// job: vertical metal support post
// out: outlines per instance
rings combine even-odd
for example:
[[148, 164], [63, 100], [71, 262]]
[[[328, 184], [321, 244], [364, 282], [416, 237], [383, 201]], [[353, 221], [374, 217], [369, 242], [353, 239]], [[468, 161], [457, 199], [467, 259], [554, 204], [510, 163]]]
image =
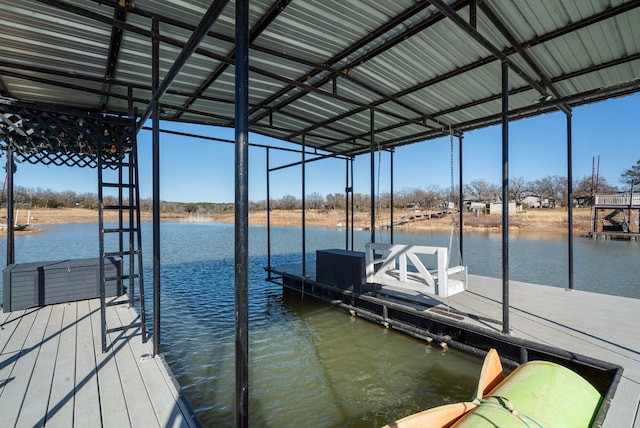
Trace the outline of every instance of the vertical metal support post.
[[[141, 233], [141, 229], [139, 223], [134, 220], [134, 209], [138, 209], [139, 202], [135, 195], [135, 190], [138, 186], [138, 181], [135, 177], [135, 173], [134, 168], [137, 168], [137, 157], [135, 156], [137, 143], [136, 132], [132, 131], [130, 137], [131, 149], [127, 155], [128, 161], [128, 181], [129, 185], [128, 192], [128, 207], [127, 211], [128, 217], [128, 238], [129, 282], [129, 308], [134, 307], [135, 291], [135, 253], [134, 226], [137, 230], [138, 237]], [[132, 130], [136, 130], [136, 117], [134, 111], [130, 108]], [[141, 309], [141, 314], [144, 314], [144, 309]], [[140, 278], [143, 272], [139, 272]], [[143, 340], [145, 340], [145, 334], [143, 334]]]
[[266, 147], [266, 182], [267, 212], [267, 265], [268, 279], [271, 279], [271, 233], [270, 212], [271, 208], [270, 203], [270, 151], [269, 147]]
[[393, 147], [390, 151], [390, 226], [389, 224], [390, 230], [390, 243], [393, 244], [394, 242], [394, 150]]
[[[125, 270], [124, 261], [124, 215], [122, 208], [124, 203], [124, 190], [123, 186], [124, 180], [124, 173], [123, 169], [125, 165], [124, 158], [119, 158], [118, 161], [118, 210], [118, 226], [119, 230], [118, 235], [118, 250], [121, 255], [122, 266], [121, 269]], [[133, 280], [130, 274], [128, 296], [130, 297], [131, 289], [130, 284]], [[132, 307], [132, 300], [130, 298], [128, 306]]]
[[372, 107], [370, 110], [370, 242], [375, 243], [375, 171], [375, 116], [375, 112]]
[[460, 264], [463, 265], [464, 256], [463, 235], [464, 192], [463, 191], [463, 158], [462, 154], [463, 148], [463, 135], [461, 132], [458, 136], [459, 142], [459, 236]]
[[96, 145], [98, 149], [97, 159], [98, 179], [98, 200], [99, 208], [98, 212], [99, 234], [99, 258], [100, 302], [101, 336], [101, 341], [102, 353], [107, 352], [106, 304], [106, 294], [105, 269], [104, 214], [104, 200], [103, 171], [104, 167], [103, 162], [104, 156], [103, 152], [104, 142], [103, 132], [102, 115], [98, 115], [98, 132], [94, 135]]
[[345, 250], [349, 250], [349, 187], [349, 160], [348, 157], [345, 161], [345, 220]]
[[[153, 267], [153, 351], [154, 355], [158, 355], [161, 351], [161, 306], [160, 302], [161, 288], [160, 212], [160, 134], [159, 111], [159, 100], [154, 97], [152, 104], [152, 193], [153, 197], [152, 218]], [[159, 21], [155, 16], [152, 21], [152, 93], [155, 94], [159, 87], [159, 51], [160, 47], [159, 28]]]
[[508, 82], [508, 63], [502, 60], [502, 272], [503, 294], [503, 327], [502, 332], [505, 334], [510, 334], [509, 317], [509, 233], [508, 229], [509, 225], [509, 182], [508, 167], [509, 155], [508, 148], [509, 144], [508, 121], [508, 97], [509, 93]]
[[572, 168], [572, 114], [568, 113], [566, 116], [567, 120], [567, 199], [568, 221], [568, 289], [573, 290], [574, 286], [573, 267], [573, 203]]
[[302, 275], [304, 279], [306, 276], [306, 161], [305, 157], [306, 147], [306, 135], [302, 133], [302, 158], [301, 169], [302, 181], [301, 185], [302, 201], [302, 258]]
[[7, 266], [15, 263], [15, 244], [14, 225], [15, 221], [14, 216], [14, 181], [13, 183], [15, 169], [15, 165], [13, 155], [13, 151], [9, 148], [6, 152], [7, 160], [6, 164], [7, 200]]
[[351, 166], [350, 170], [351, 194], [351, 250], [355, 249], [354, 248], [354, 237], [355, 239], [354, 233], [355, 227], [354, 222], [355, 218], [354, 214], [355, 210], [354, 211], [355, 206], [354, 197], [354, 159], [352, 156], [350, 160]]
[[235, 51], [235, 201], [235, 318], [235, 427], [248, 427], [248, 408], [249, 390], [248, 367], [249, 358], [248, 279], [248, 231], [248, 158], [249, 104], [248, 100], [249, 80], [249, 9], [248, 0], [236, 0], [235, 16], [236, 20], [235, 37], [236, 42]]

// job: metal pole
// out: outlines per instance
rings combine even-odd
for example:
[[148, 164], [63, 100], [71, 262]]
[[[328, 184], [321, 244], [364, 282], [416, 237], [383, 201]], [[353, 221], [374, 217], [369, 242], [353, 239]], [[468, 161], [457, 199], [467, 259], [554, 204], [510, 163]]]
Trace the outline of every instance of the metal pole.
[[462, 141], [463, 143], [463, 135], [461, 132], [458, 137], [459, 139], [459, 233], [459, 250], [460, 264], [463, 265], [464, 254], [463, 239], [463, 219], [464, 205], [463, 182], [463, 158], [462, 154], [463, 148]]
[[249, 85], [249, 9], [248, 0], [237, 0], [235, 11], [236, 24], [235, 35], [236, 44], [235, 51], [235, 102], [235, 255], [235, 381], [235, 427], [248, 427], [248, 411], [249, 387], [248, 370], [249, 344], [248, 329], [249, 325], [248, 314], [248, 202], [248, 139], [249, 121], [248, 117], [249, 107], [248, 95]]
[[270, 151], [268, 146], [266, 149], [266, 184], [267, 206], [267, 263], [268, 279], [271, 279], [271, 248], [270, 209]]
[[374, 110], [372, 107], [370, 110], [370, 182], [370, 242], [375, 243], [375, 155], [374, 157], [375, 149], [375, 133]]
[[302, 199], [302, 272], [303, 278], [306, 277], [306, 190], [305, 186], [306, 182], [306, 165], [305, 160], [306, 142], [306, 138], [305, 134], [302, 134], [302, 162], [301, 167], [302, 181], [301, 185]]
[[[154, 355], [158, 355], [161, 351], [161, 309], [160, 300], [161, 288], [160, 213], [160, 142], [159, 101], [155, 98], [152, 102], [152, 188], [153, 199], [152, 230], [153, 254], [153, 349]], [[159, 27], [159, 23], [158, 19], [154, 17], [152, 21], [152, 92], [156, 93], [159, 83], [159, 58], [160, 52]]]
[[394, 242], [394, 193], [394, 149], [392, 148], [390, 152], [390, 243], [393, 244]]
[[95, 133], [95, 143], [98, 149], [97, 161], [98, 177], [98, 198], [99, 208], [98, 212], [99, 232], [99, 253], [100, 303], [101, 335], [101, 341], [102, 353], [107, 353], [106, 305], [105, 260], [105, 242], [104, 219], [104, 193], [103, 180], [104, 168], [103, 163], [104, 157], [103, 152], [104, 144], [102, 115], [98, 115], [98, 126], [97, 128], [100, 132]]
[[345, 178], [345, 237], [345, 250], [349, 250], [349, 160], [347, 157], [345, 165], [346, 165], [345, 172], [346, 173]]
[[502, 60], [502, 163], [502, 272], [503, 294], [503, 327], [502, 332], [505, 334], [510, 334], [509, 317], [509, 233], [508, 229], [509, 223], [509, 194], [508, 171], [508, 145], [509, 141], [508, 130], [508, 63]]
[[573, 198], [572, 175], [572, 114], [568, 113], [566, 116], [567, 120], [567, 198], [568, 220], [568, 287], [570, 290], [574, 290], [573, 259], [573, 203], [572, 205]]
[[351, 250], [355, 249], [354, 248], [354, 232], [355, 228], [354, 223], [354, 166], [353, 161], [354, 163], [354, 159], [352, 156], [351, 161], [350, 175], [351, 201]]
[[15, 167], [13, 156], [13, 151], [9, 148], [6, 152], [7, 160], [6, 164], [7, 190], [7, 266], [15, 263], [15, 250], [14, 227], [14, 184], [13, 182]]

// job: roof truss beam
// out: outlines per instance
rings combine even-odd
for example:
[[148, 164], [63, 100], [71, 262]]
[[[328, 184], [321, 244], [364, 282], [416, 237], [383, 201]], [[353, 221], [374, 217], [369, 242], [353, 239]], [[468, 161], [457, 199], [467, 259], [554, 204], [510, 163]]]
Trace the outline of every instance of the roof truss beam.
[[[258, 36], [276, 19], [289, 4], [293, 0], [277, 0], [271, 7], [263, 17], [257, 22], [255, 26], [250, 32], [249, 39], [249, 44], [253, 43]], [[227, 70], [231, 63], [235, 62], [235, 50], [232, 50], [227, 56], [227, 62], [224, 62], [219, 65], [198, 88], [188, 100], [183, 105], [184, 108], [189, 108], [198, 98], [202, 96], [209, 87]], [[182, 115], [179, 111], [174, 118], [178, 118]]]
[[[555, 39], [576, 30], [616, 16], [640, 6], [640, 0], [635, 0], [633, 5], [625, 4], [609, 9], [585, 19], [574, 23], [560, 30], [551, 32], [520, 44], [519, 48], [529, 47]], [[392, 95], [393, 98], [399, 98], [412, 93], [485, 65], [496, 60], [492, 54], [477, 61], [414, 86]], [[614, 66], [622, 63], [636, 60], [636, 56], [629, 56], [623, 59], [609, 62], [583, 70], [581, 72], [558, 77], [549, 80], [551, 86], [555, 82], [586, 73]], [[437, 112], [427, 116], [420, 116], [412, 119], [412, 124], [421, 121], [460, 110], [468, 105], [454, 107], [445, 111]], [[327, 124], [361, 112], [364, 108], [357, 108], [328, 120], [322, 123]], [[504, 50], [503, 55], [509, 56], [518, 52], [515, 45]], [[494, 95], [483, 100], [479, 100], [471, 104], [478, 104], [492, 100], [499, 99], [500, 95]], [[389, 130], [408, 124], [410, 122], [404, 122], [380, 131]], [[384, 102], [384, 98], [371, 103], [374, 107]], [[511, 90], [510, 94], [518, 93], [525, 89]], [[347, 141], [343, 140], [335, 143], [335, 145], [343, 144]], [[367, 135], [360, 135], [355, 138], [367, 138]], [[305, 129], [305, 133], [318, 127]]]
[[207, 34], [209, 29], [218, 18], [227, 4], [229, 0], [215, 0], [211, 4], [198, 26], [192, 33], [189, 39], [178, 56], [156, 91], [153, 93], [151, 102], [148, 105], [146, 110], [141, 117], [138, 123], [138, 130], [140, 130], [144, 123], [151, 116], [153, 103], [160, 100], [169, 88], [190, 56], [194, 53], [202, 40]]
[[[107, 94], [111, 92], [111, 82], [115, 77], [117, 65], [124, 33], [123, 28], [120, 26], [112, 26], [106, 67], [104, 77], [105, 75], [105, 84], [103, 85], [103, 89]], [[113, 20], [117, 22], [125, 23], [127, 18], [127, 12], [123, 9], [114, 9]], [[103, 95], [101, 99], [101, 110], [106, 111], [109, 98], [109, 95]], [[123, 6], [129, 1], [127, 0], [119, 0], [119, 3]]]
[[[339, 69], [334, 70], [334, 74], [329, 74], [313, 84], [317, 87], [323, 85], [334, 79], [335, 74], [347, 74], [349, 69], [353, 68], [367, 61], [430, 26], [444, 18], [441, 14], [435, 14], [430, 16], [422, 22], [399, 34], [369, 52], [346, 64], [341, 64]], [[388, 22], [353, 45], [337, 54], [326, 63], [325, 67], [335, 67], [342, 60], [380, 37], [387, 32], [428, 6], [427, 2], [420, 2]], [[270, 105], [295, 89], [295, 84], [284, 88], [265, 100], [260, 106], [266, 111], [258, 115], [253, 115], [258, 112], [254, 110], [249, 112], [253, 123], [257, 122], [265, 117], [269, 113], [280, 110], [308, 93], [304, 91], [299, 92], [274, 106]], [[311, 73], [300, 77], [297, 82], [303, 82], [318, 75], [323, 69], [316, 69]], [[458, 9], [466, 6], [468, 0], [456, 1], [452, 7]]]
[[[516, 51], [525, 61], [538, 76], [544, 84], [545, 87], [549, 89], [555, 98], [561, 98], [560, 94], [547, 77], [540, 67], [531, 57], [517, 40], [504, 23], [496, 14], [486, 2], [481, 1], [478, 5], [482, 11], [492, 23], [509, 42]], [[559, 108], [566, 114], [570, 114], [571, 112], [570, 108], [563, 104], [559, 104]]]
[[[578, 72], [568, 73], [551, 79], [551, 83], [556, 83], [597, 71], [604, 70], [610, 67], [616, 66], [622, 63], [640, 60], [640, 53], [629, 56], [624, 59], [618, 59], [582, 70]], [[501, 94], [495, 94], [490, 96], [448, 109], [439, 111], [437, 115], [447, 115], [471, 107], [500, 99]], [[520, 110], [530, 109], [534, 111], [542, 106], [552, 106], [551, 110], [559, 104], [570, 102], [578, 104], [582, 104], [577, 94], [576, 96], [559, 98], [555, 100], [524, 107]], [[449, 130], [434, 130], [434, 133], [421, 133], [419, 138], [422, 138], [446, 135]], [[509, 90], [509, 95], [514, 95], [530, 89], [529, 85]], [[409, 124], [409, 122], [405, 122], [386, 127], [377, 131], [381, 132], [388, 131]], [[635, 80], [628, 83], [631, 87], [640, 87], [640, 81]], [[368, 133], [363, 133], [354, 137], [367, 140]], [[344, 144], [348, 140], [343, 140], [334, 142], [334, 145]], [[585, 96], [590, 95], [592, 92], [584, 92]], [[603, 88], [599, 93], [601, 95], [605, 93]], [[460, 125], [456, 125], [456, 130], [460, 130]], [[608, 88], [614, 92], [617, 88]]]

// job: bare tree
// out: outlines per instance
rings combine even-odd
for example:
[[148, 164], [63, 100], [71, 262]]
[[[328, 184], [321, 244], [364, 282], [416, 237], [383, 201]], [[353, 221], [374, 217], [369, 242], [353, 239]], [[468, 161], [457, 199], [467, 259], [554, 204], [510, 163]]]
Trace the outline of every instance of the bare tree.
[[277, 209], [288, 210], [301, 209], [301, 200], [291, 195], [286, 195], [276, 201], [275, 205]]
[[586, 176], [576, 180], [574, 187], [574, 197], [580, 199], [584, 200], [586, 205], [592, 205], [594, 201], [595, 193], [606, 194], [612, 194], [617, 192], [619, 190], [614, 186], [610, 185], [607, 181], [605, 177], [599, 177], [596, 183], [591, 176]]
[[510, 200], [514, 200], [519, 206], [527, 195], [529, 183], [525, 182], [524, 177], [513, 177], [509, 179], [509, 196]]
[[490, 202], [499, 200], [501, 192], [499, 186], [487, 182], [483, 179], [475, 180], [466, 185], [464, 189], [465, 193], [469, 198], [484, 202]]
[[325, 204], [325, 199], [320, 193], [316, 192], [312, 192], [306, 196], [306, 201], [305, 199], [307, 209], [322, 209]]
[[328, 194], [326, 197], [326, 201], [329, 208], [339, 209], [343, 209], [345, 206], [345, 194], [334, 193], [332, 194]]
[[370, 210], [370, 202], [371, 200], [369, 195], [359, 193], [355, 193], [353, 194], [353, 198], [355, 209], [355, 210], [362, 211], [366, 211]]

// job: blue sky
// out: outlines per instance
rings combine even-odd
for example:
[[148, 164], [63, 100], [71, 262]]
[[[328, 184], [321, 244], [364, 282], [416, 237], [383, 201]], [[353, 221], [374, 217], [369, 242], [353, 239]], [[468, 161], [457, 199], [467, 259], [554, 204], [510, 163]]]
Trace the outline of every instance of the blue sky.
[[[612, 185], [620, 186], [620, 174], [640, 160], [640, 93], [576, 108], [573, 115], [573, 178], [591, 175], [593, 158], [600, 157], [600, 174]], [[234, 202], [234, 148], [232, 144], [161, 134], [161, 199], [168, 201], [193, 202]], [[566, 176], [567, 166], [566, 139], [566, 116], [558, 112], [510, 123], [509, 176], [533, 180], [555, 175]], [[431, 187], [449, 188], [451, 178], [449, 137], [397, 148], [394, 158], [394, 188], [396, 192], [406, 189]], [[465, 183], [482, 179], [498, 185], [501, 179], [501, 127], [495, 126], [466, 133], [463, 142], [463, 171]], [[95, 169], [19, 164], [14, 180], [16, 186], [82, 193], [97, 193], [97, 175]], [[345, 160], [328, 159], [307, 164], [306, 194], [317, 192], [323, 195], [345, 192]], [[255, 201], [266, 199], [265, 149], [250, 148], [249, 199]], [[271, 173], [271, 198], [279, 198], [285, 195], [301, 196], [301, 168], [297, 166]], [[151, 197], [151, 133], [143, 130], [139, 135], [141, 198]], [[163, 128], [233, 140], [235, 131], [228, 129], [182, 124], [162, 123]], [[370, 157], [366, 155], [355, 159], [354, 192], [368, 194], [370, 189]], [[376, 179], [381, 193], [389, 191], [389, 154], [376, 155]], [[271, 150], [270, 167], [298, 161], [301, 155]], [[251, 133], [250, 143], [287, 146], [281, 142]], [[458, 155], [456, 138], [454, 155], [457, 181]]]

